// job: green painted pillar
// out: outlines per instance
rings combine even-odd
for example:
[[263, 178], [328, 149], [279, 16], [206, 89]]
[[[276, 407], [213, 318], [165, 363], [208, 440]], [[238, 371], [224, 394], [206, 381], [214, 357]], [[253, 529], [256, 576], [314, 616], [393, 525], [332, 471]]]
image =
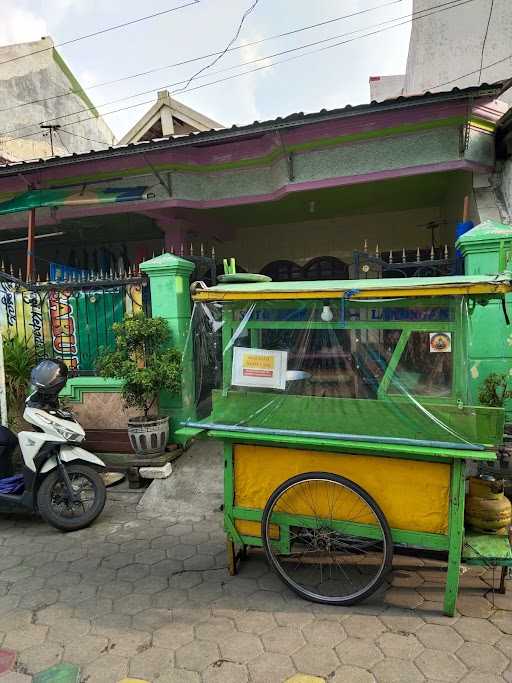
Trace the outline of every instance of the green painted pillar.
[[195, 401], [194, 391], [195, 383], [194, 378], [193, 359], [190, 345], [186, 348], [187, 337], [191, 318], [191, 308], [189, 286], [189, 279], [194, 267], [194, 263], [168, 253], [166, 253], [141, 264], [139, 269], [148, 275], [150, 282], [152, 317], [162, 317], [167, 321], [171, 334], [171, 344], [180, 351], [184, 352], [181, 396], [162, 393], [160, 397], [160, 411], [170, 416], [171, 438], [179, 425], [179, 421], [185, 417], [193, 416]]
[[[470, 316], [468, 335], [469, 349], [469, 364], [470, 400], [478, 405], [478, 394], [487, 376], [494, 372], [512, 375], [512, 324], [507, 326], [500, 301], [494, 300], [483, 306], [477, 305]], [[512, 254], [512, 227], [488, 219], [460, 237], [456, 244], [464, 258], [466, 275], [494, 275], [505, 270], [507, 252]], [[512, 420], [512, 401], [506, 401], [507, 422]], [[506, 295], [506, 302], [509, 315], [512, 321], [512, 296]]]

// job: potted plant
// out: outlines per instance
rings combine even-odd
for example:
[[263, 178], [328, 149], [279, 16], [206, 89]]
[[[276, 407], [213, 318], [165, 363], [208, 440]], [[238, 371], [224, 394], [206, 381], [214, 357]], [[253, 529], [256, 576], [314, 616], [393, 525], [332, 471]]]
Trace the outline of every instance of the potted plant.
[[138, 408], [142, 415], [128, 419], [128, 432], [131, 444], [135, 452], [142, 457], [162, 453], [166, 447], [169, 431], [169, 418], [158, 414], [157, 409], [159, 392], [166, 391], [177, 394], [181, 388], [181, 354], [175, 349], [169, 348], [170, 334], [166, 321], [161, 318], [149, 318], [141, 313], [113, 325], [116, 347], [112, 350], [104, 350], [100, 355], [97, 362], [97, 369], [101, 377], [116, 378], [122, 380], [122, 396], [126, 406]]

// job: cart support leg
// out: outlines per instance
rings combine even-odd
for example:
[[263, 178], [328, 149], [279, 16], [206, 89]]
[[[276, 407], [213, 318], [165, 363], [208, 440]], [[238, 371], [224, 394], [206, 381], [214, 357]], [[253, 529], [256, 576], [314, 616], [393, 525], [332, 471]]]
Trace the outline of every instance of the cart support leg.
[[505, 594], [506, 592], [506, 583], [505, 583], [508, 571], [508, 567], [506, 566], [502, 566], [501, 570], [500, 583], [499, 590], [500, 594]]
[[452, 465], [450, 494], [449, 517], [449, 544], [448, 565], [444, 604], [444, 615], [453, 616], [455, 610], [458, 592], [462, 547], [464, 531], [464, 497], [465, 493], [464, 470], [464, 462], [460, 460], [455, 460]]
[[230, 576], [236, 575], [237, 571], [237, 560], [234, 543], [231, 538], [227, 535], [227, 562], [228, 572]]

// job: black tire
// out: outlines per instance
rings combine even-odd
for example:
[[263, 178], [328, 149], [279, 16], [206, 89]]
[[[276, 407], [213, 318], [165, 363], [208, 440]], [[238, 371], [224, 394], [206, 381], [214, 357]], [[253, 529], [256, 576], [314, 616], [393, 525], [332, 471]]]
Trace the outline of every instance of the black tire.
[[63, 531], [75, 531], [89, 526], [99, 515], [103, 510], [106, 500], [106, 488], [103, 480], [99, 473], [87, 465], [80, 463], [65, 465], [67, 473], [71, 479], [79, 476], [88, 480], [94, 494], [94, 498], [90, 507], [80, 514], [68, 516], [58, 513], [53, 498], [57, 486], [64, 490], [64, 486], [61, 474], [58, 468], [51, 471], [43, 480], [37, 492], [37, 504], [39, 512], [45, 521], [56, 528]]
[[[288, 479], [275, 489], [268, 500], [263, 512], [261, 524], [261, 537], [267, 561], [284, 583], [304, 599], [322, 604], [339, 605], [351, 605], [366, 599], [380, 587], [392, 565], [393, 547], [391, 531], [384, 514], [373, 498], [356, 483], [341, 476], [325, 472], [310, 472], [297, 475]], [[380, 528], [381, 538], [373, 542], [382, 544], [382, 561], [376, 572], [367, 585], [349, 595], [321, 595], [306, 588], [293, 579], [282, 564], [296, 571], [306, 554], [319, 552], [303, 545], [302, 554], [296, 567], [292, 567], [296, 560], [290, 561], [290, 555], [280, 554], [271, 541], [270, 535], [272, 514], [280, 512], [274, 508], [283, 495], [296, 486], [306, 482], [309, 490], [309, 482], [330, 482], [338, 485], [356, 495], [367, 506], [374, 516], [376, 529]], [[352, 534], [344, 536], [338, 531], [334, 531], [343, 542], [353, 540], [356, 544], [354, 548], [361, 547], [361, 540], [368, 541]], [[340, 566], [337, 559], [340, 549], [339, 544], [332, 553], [335, 557], [328, 556], [330, 565], [336, 569]], [[316, 529], [307, 528], [307, 533], [321, 532], [320, 520], [315, 516]], [[301, 544], [300, 526], [297, 526], [295, 535]], [[313, 565], [305, 559], [306, 573], [311, 571], [309, 566]], [[350, 558], [356, 551], [350, 550]], [[347, 544], [341, 548], [351, 548]], [[285, 509], [285, 513], [290, 514], [290, 511]], [[333, 520], [331, 509], [331, 525]], [[319, 561], [319, 566], [325, 562]], [[360, 569], [358, 574], [364, 574]], [[317, 541], [314, 546], [319, 547]], [[340, 543], [337, 538], [335, 543]], [[330, 549], [326, 552], [331, 553]]]

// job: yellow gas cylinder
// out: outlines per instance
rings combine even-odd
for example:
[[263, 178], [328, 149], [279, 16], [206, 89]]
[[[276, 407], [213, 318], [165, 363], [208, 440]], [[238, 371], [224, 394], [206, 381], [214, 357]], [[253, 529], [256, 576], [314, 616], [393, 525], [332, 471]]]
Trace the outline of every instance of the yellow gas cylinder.
[[466, 524], [476, 530], [484, 533], [505, 534], [512, 521], [512, 504], [504, 494], [504, 480], [497, 480], [491, 476], [469, 477], [469, 492], [466, 498], [465, 513]]

